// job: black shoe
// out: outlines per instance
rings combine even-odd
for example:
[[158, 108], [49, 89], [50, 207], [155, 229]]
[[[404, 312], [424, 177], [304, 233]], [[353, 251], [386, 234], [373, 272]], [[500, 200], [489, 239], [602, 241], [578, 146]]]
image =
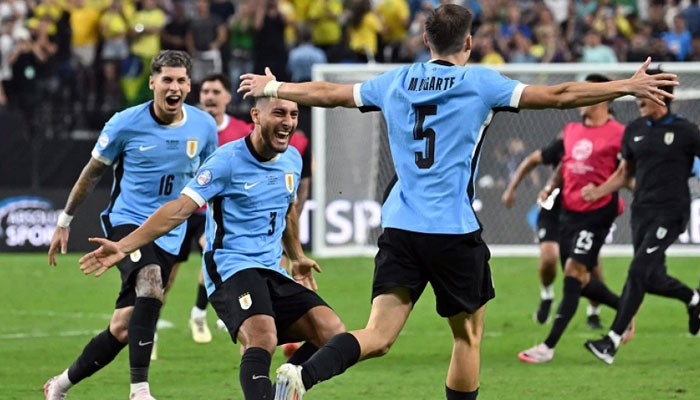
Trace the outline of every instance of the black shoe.
[[602, 338], [598, 340], [592, 341], [586, 341], [584, 347], [588, 350], [595, 356], [602, 361], [609, 365], [613, 364], [616, 349], [612, 340], [607, 335]]
[[[691, 335], [697, 335], [700, 331], [700, 303], [699, 303], [692, 307], [688, 307], [689, 319], [689, 330]], [[700, 290], [697, 291], [700, 293]]]
[[534, 314], [534, 321], [540, 324], [546, 324], [549, 320], [550, 312], [553, 301], [553, 299], [542, 299], [539, 304], [538, 308]]
[[599, 330], [603, 329], [603, 328], [601, 324], [600, 316], [596, 314], [592, 314], [587, 316], [587, 324], [590, 329], [595, 330]]

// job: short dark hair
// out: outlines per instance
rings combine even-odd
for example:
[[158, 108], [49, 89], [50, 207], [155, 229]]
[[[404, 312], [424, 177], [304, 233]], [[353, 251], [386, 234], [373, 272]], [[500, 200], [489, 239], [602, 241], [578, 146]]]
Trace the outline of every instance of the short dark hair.
[[467, 8], [453, 4], [445, 4], [431, 11], [428, 15], [425, 24], [425, 30], [429, 44], [434, 51], [441, 55], [450, 55], [458, 52], [463, 48], [465, 39], [471, 30], [472, 20], [472, 15]]
[[[649, 75], [655, 75], [660, 74], [665, 72], [659, 67], [653, 69], [649, 69], [645, 72]], [[672, 94], [674, 90], [674, 86], [661, 86], [663, 87], [658, 87], [659, 89], [669, 93]], [[668, 97], [664, 97], [664, 101], [665, 103], [667, 108], [670, 108], [670, 106], [672, 99]]]
[[186, 69], [187, 77], [191, 76], [192, 63], [189, 54], [183, 51], [175, 50], [162, 50], [152, 59], [150, 68], [152, 76], [161, 73], [163, 67], [181, 67]]
[[201, 82], [202, 86], [206, 82], [212, 82], [219, 81], [226, 90], [230, 93], [232, 89], [232, 84], [230, 80], [226, 75], [220, 73], [216, 73], [214, 74], [210, 74], [203, 78]]
[[604, 75], [596, 73], [593, 73], [586, 76], [585, 79], [586, 82], [602, 83], [606, 82], [610, 82], [611, 80], [610, 78]]

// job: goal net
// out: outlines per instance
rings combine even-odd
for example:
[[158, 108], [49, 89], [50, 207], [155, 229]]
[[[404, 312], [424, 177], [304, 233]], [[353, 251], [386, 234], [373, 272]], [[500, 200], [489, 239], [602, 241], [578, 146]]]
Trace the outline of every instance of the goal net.
[[[312, 215], [312, 249], [317, 256], [369, 255], [376, 253], [376, 241], [381, 232], [381, 205], [385, 190], [394, 175], [384, 119], [380, 112], [362, 113], [354, 109], [330, 109], [314, 108], [312, 112], [313, 130], [312, 148], [315, 160], [313, 180], [313, 194], [315, 209]], [[577, 110], [523, 110], [518, 113], [500, 112], [495, 115], [482, 149], [474, 208], [484, 227], [483, 236], [495, 255], [537, 255], [533, 228], [537, 211], [535, 201], [537, 194], [550, 175], [551, 168], [539, 167], [523, 181], [518, 189], [516, 205], [509, 210], [502, 205], [501, 196], [518, 164], [531, 152], [544, 146], [558, 136], [566, 123], [581, 120]], [[639, 64], [588, 65], [584, 64], [511, 64], [494, 67], [507, 76], [527, 84], [552, 84], [583, 79], [588, 73], [602, 73], [613, 79], [627, 78], [635, 72]], [[662, 69], [678, 74], [680, 85], [676, 89], [671, 111], [681, 114], [696, 124], [700, 121], [700, 63], [664, 63]], [[361, 82], [397, 66], [382, 64], [356, 65], [318, 65], [314, 67], [314, 79], [340, 83]], [[692, 202], [690, 228], [671, 249], [677, 254], [700, 254], [700, 246], [691, 246], [700, 242], [700, 198]], [[631, 254], [630, 213], [626, 212], [617, 219], [604, 250], [608, 253]], [[629, 95], [613, 102], [612, 109], [617, 120], [625, 124], [639, 117], [635, 99]], [[690, 181], [691, 191], [696, 198], [698, 184], [694, 178]], [[631, 194], [627, 191], [622, 191], [627, 204], [631, 204]]]

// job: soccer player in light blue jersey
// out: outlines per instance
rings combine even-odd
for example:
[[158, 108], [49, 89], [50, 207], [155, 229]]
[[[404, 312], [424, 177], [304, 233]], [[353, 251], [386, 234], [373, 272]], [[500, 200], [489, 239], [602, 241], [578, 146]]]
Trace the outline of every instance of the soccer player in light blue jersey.
[[[249, 136], [223, 145], [202, 165], [196, 177], [187, 184], [179, 198], [163, 205], [138, 229], [115, 243], [105, 239], [90, 239], [102, 246], [80, 259], [81, 267], [87, 274], [96, 271], [98, 276], [131, 253], [163, 235], [185, 220], [201, 206], [207, 203], [206, 246], [204, 256], [204, 278], [210, 303], [225, 324], [234, 342], [239, 340], [245, 349], [241, 359], [239, 377], [245, 400], [273, 399], [269, 372], [272, 355], [277, 345], [302, 340], [307, 342], [289, 359], [301, 362], [329, 339], [345, 330], [338, 316], [312, 289], [317, 289], [312, 270], [321, 271], [316, 262], [304, 256], [298, 237], [296, 208], [294, 204], [302, 168], [302, 159], [298, 151], [288, 145], [297, 125], [298, 109], [296, 103], [284, 100], [260, 98], [250, 113], [256, 126]], [[292, 262], [291, 275], [279, 265], [283, 248]]]
[[245, 92], [244, 97], [278, 97], [313, 106], [381, 109], [386, 120], [392, 156], [398, 178], [382, 208], [383, 235], [379, 238], [370, 317], [366, 328], [336, 336], [301, 366], [285, 364], [278, 370], [277, 386], [290, 388], [277, 399], [300, 399], [311, 386], [340, 373], [358, 361], [387, 354], [426, 285], [430, 281], [435, 293], [438, 313], [447, 319], [454, 338], [454, 345], [446, 382], [446, 399], [473, 399], [477, 397], [479, 382], [479, 351], [486, 303], [494, 294], [488, 262], [490, 254], [480, 235], [481, 226], [472, 207], [479, 159], [487, 128], [497, 110], [508, 109], [571, 108], [594, 104], [628, 94], [650, 98], [655, 94], [672, 96], [657, 87], [677, 83], [673, 74], [648, 76], [645, 71], [651, 60], [647, 60], [633, 78], [605, 83], [570, 82], [552, 86], [527, 86], [481, 66], [466, 66], [472, 46], [471, 15], [465, 7], [447, 4], [432, 11], [425, 21], [424, 42], [431, 51], [432, 61], [397, 68], [360, 84], [352, 85], [323, 82], [295, 83], [278, 82], [268, 70], [266, 76], [243, 74], [238, 92]]
[[[72, 190], [58, 222], [49, 251], [49, 264], [56, 265], [55, 253], [59, 250], [66, 254], [70, 222], [77, 209], [98, 182], [109, 165], [113, 167], [114, 181], [110, 203], [101, 215], [101, 222], [106, 236], [116, 241], [142, 225], [158, 207], [178, 197], [180, 191], [193, 176], [202, 162], [217, 148], [216, 122], [209, 114], [185, 104], [184, 100], [190, 90], [191, 61], [187, 53], [176, 51], [163, 51], [152, 60], [149, 85], [154, 94], [154, 100], [125, 110], [116, 114], [107, 122], [92, 152], [92, 157], [83, 170]], [[128, 342], [131, 377], [130, 399], [153, 400], [148, 383], [148, 373], [155, 329], [163, 298], [163, 289], [185, 234], [186, 223], [171, 228], [155, 243], [142, 246], [132, 251], [129, 258], [119, 263], [122, 285], [109, 326], [89, 342], [75, 362], [60, 375], [50, 379], [44, 386], [46, 399], [63, 399], [70, 387], [93, 374], [112, 361]]]

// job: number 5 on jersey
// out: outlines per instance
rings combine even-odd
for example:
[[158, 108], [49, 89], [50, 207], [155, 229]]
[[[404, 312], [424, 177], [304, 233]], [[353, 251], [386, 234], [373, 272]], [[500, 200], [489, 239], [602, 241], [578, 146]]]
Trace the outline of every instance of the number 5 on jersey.
[[435, 131], [430, 128], [424, 130], [423, 127], [426, 115], [437, 115], [437, 105], [420, 105], [415, 106], [416, 112], [416, 123], [414, 127], [413, 134], [414, 140], [420, 140], [427, 139], [424, 152], [415, 152], [415, 164], [421, 169], [428, 169], [433, 165], [435, 152]]

